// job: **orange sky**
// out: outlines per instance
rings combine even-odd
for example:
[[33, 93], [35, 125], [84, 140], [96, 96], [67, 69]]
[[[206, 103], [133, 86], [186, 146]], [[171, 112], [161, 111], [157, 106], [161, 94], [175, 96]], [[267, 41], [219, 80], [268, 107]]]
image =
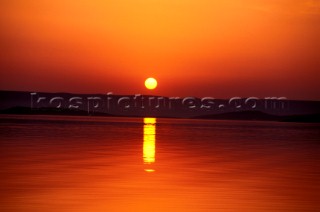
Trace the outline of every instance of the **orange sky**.
[[[117, 94], [151, 94], [171, 96], [209, 96], [219, 98], [255, 96], [261, 97], [274, 96], [283, 96], [293, 99], [320, 99], [319, 85], [320, 79], [320, 0], [230, 0], [226, 1], [206, 0], [82, 0], [75, 1], [67, 0], [7, 0], [0, 3], [1, 30], [0, 35], [1, 44], [0, 49], [0, 89], [36, 91], [92, 93], [106, 93], [111, 91]], [[153, 91], [147, 91], [144, 87], [144, 81], [149, 75], [158, 79], [159, 87]]]

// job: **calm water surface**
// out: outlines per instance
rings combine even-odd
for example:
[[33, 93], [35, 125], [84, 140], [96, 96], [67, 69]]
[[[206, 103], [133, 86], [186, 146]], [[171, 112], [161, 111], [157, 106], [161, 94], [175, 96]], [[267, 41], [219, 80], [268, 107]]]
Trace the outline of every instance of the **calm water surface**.
[[282, 211], [320, 211], [320, 124], [314, 124], [238, 121], [228, 121], [139, 118], [126, 118], [43, 116], [1, 116], [0, 123], [1, 166], [0, 173], [0, 211], [36, 212], [129, 211]]

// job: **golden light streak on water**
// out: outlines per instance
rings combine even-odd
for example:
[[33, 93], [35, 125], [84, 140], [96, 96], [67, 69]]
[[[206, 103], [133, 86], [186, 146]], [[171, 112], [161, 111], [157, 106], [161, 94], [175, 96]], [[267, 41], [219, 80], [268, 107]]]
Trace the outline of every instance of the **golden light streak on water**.
[[[155, 163], [155, 154], [156, 150], [155, 146], [156, 138], [156, 118], [144, 118], [143, 138], [143, 158], [144, 164], [151, 164]], [[151, 168], [146, 168], [145, 171], [148, 172], [154, 172], [155, 170]]]

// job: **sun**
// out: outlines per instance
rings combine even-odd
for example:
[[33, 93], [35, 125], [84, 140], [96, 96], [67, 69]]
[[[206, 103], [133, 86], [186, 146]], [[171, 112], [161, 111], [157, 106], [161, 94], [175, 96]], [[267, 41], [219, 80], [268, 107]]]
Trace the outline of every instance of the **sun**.
[[154, 78], [151, 77], [145, 80], [145, 84], [146, 88], [152, 90], [156, 88], [157, 86], [157, 80]]

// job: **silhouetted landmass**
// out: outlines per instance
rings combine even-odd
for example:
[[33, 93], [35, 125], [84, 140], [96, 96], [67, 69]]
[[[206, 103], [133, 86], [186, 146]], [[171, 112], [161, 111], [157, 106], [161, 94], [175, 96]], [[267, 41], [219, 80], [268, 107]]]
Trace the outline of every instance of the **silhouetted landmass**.
[[303, 101], [280, 99], [282, 100], [258, 99], [248, 100], [248, 98], [239, 98], [233, 101], [226, 99], [215, 99], [211, 102], [198, 98], [176, 98], [141, 95], [125, 95], [103, 94], [83, 94], [61, 93], [27, 92], [15, 91], [0, 91], [0, 114], [7, 114], [47, 115], [102, 116], [139, 117], [189, 118], [227, 120], [257, 120], [272, 121], [295, 122], [320, 122], [320, 101]]
[[242, 111], [240, 112], [234, 112], [221, 114], [217, 114], [207, 115], [195, 117], [193, 118], [202, 119], [225, 120], [255, 120], [260, 121], [258, 120], [265, 121], [271, 121], [292, 122], [302, 122], [315, 123], [319, 123], [320, 121], [320, 114], [295, 115], [289, 116], [278, 116], [264, 113], [260, 111]]
[[277, 116], [268, 114], [258, 111], [240, 111], [238, 112], [234, 112], [219, 114], [215, 114], [200, 116], [195, 117], [193, 118], [204, 119], [209, 119], [228, 120], [279, 120], [281, 116]]
[[[297, 115], [289, 116], [279, 116], [267, 114], [259, 111], [243, 111], [239, 112], [233, 112], [220, 114], [216, 114], [200, 116], [192, 117], [194, 119], [201, 119], [224, 120], [245, 120], [266, 121], [294, 122], [319, 123], [320, 123], [320, 114]], [[33, 115], [59, 115], [82, 116], [89, 116], [87, 115], [96, 116], [116, 116], [110, 114], [97, 112], [89, 114], [85, 111], [77, 110], [66, 109], [48, 108], [43, 108], [33, 109], [25, 107], [15, 107], [7, 109], [0, 111], [1, 114], [10, 114]], [[132, 117], [141, 117], [139, 116], [129, 116]], [[162, 116], [163, 119], [167, 117]]]
[[298, 122], [315, 123], [320, 123], [320, 114], [309, 114], [307, 115], [301, 115], [289, 116], [285, 117], [281, 120], [279, 121], [288, 122]]
[[64, 108], [40, 108], [20, 107], [13, 107], [11, 108], [10, 108], [3, 110], [0, 111], [1, 114], [10, 114], [37, 115], [66, 115], [85, 116], [89, 115], [104, 116], [115, 116], [107, 113], [93, 112], [89, 113], [85, 111], [81, 110], [70, 109]]

